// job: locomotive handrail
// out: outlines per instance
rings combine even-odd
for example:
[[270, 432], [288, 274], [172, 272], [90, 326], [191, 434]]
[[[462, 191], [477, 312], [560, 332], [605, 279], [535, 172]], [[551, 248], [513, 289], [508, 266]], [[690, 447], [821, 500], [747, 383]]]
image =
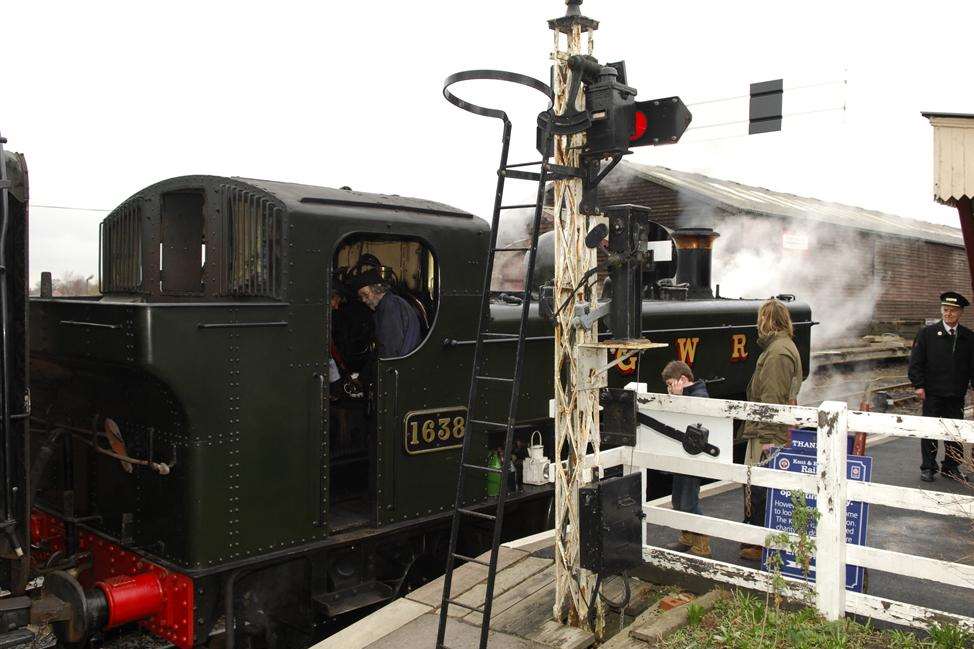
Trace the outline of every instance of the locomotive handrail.
[[[740, 324], [738, 325], [721, 325], [684, 328], [656, 329], [645, 330], [641, 332], [645, 338], [653, 334], [668, 333], [690, 333], [700, 331], [721, 331], [735, 329], [755, 329], [757, 324]], [[465, 346], [475, 344], [477, 340], [459, 340], [445, 337], [441, 343], [443, 347], [450, 347]], [[531, 342], [554, 341], [554, 335], [546, 335], [542, 336], [525, 336], [525, 341]], [[486, 344], [492, 344], [516, 342], [516, 338], [499, 338], [482, 341]], [[819, 321], [799, 321], [793, 323], [793, 327], [820, 325]], [[600, 340], [611, 340], [611, 332], [604, 332], [598, 335]]]
[[58, 324], [69, 326], [77, 326], [98, 328], [111, 329], [122, 329], [122, 325], [118, 324], [112, 324], [82, 321], [68, 320], [61, 320]]
[[4, 531], [12, 548], [18, 557], [23, 556], [23, 551], [13, 525], [15, 518], [12, 512], [15, 506], [12, 477], [13, 465], [11, 454], [13, 449], [10, 413], [10, 378], [8, 308], [8, 276], [6, 272], [6, 242], [9, 225], [10, 212], [8, 203], [10, 191], [6, 169], [6, 156], [3, 145], [8, 141], [0, 134], [0, 203], [0, 325], [0, 379], [2, 383], [0, 387], [0, 411], [2, 430], [3, 470], [4, 488], [2, 502], [2, 521], [4, 525]]
[[228, 323], [200, 323], [197, 325], [198, 329], [213, 329], [236, 328], [274, 327], [283, 327], [288, 325], [288, 321], [270, 321], [266, 322], [250, 322]]

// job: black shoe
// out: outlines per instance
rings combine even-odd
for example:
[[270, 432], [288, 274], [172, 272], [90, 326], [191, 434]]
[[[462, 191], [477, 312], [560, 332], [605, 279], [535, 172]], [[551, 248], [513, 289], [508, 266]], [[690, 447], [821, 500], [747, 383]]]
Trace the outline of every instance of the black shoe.
[[922, 469], [920, 477], [922, 481], [927, 482], [934, 482], [934, 471], [930, 469]]
[[951, 469], [942, 469], [940, 473], [943, 477], [961, 482], [967, 482], [969, 478], [958, 469], [960, 468], [953, 468]]

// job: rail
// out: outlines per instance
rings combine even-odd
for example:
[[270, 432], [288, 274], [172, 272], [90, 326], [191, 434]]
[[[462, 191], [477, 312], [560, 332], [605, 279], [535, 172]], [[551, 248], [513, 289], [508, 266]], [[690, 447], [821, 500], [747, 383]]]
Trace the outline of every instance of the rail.
[[[787, 406], [674, 396], [639, 392], [637, 399], [641, 412], [674, 413], [775, 423], [818, 429], [816, 473], [794, 473], [768, 468], [721, 463], [699, 457], [667, 456], [628, 446], [602, 452], [597, 462], [602, 467], [618, 464], [724, 480], [786, 490], [797, 490], [816, 495], [819, 517], [814, 539], [816, 567], [815, 583], [784, 577], [782, 582], [767, 572], [650, 546], [643, 537], [643, 558], [647, 563], [663, 569], [674, 569], [734, 585], [770, 592], [776, 588], [785, 596], [812, 599], [819, 612], [829, 620], [837, 620], [848, 612], [901, 625], [928, 629], [933, 623], [948, 621], [974, 632], [974, 618], [845, 590], [846, 564], [974, 590], [974, 566], [846, 543], [846, 510], [848, 501], [853, 501], [974, 520], [974, 496], [846, 480], [847, 436], [850, 431], [974, 443], [974, 422], [970, 421], [853, 411], [845, 403], [829, 401], [819, 407]], [[768, 545], [769, 529], [665, 508], [643, 503], [647, 523], [757, 545]], [[597, 464], [594, 456], [585, 457], [588, 465]], [[771, 548], [786, 549], [771, 543]]]

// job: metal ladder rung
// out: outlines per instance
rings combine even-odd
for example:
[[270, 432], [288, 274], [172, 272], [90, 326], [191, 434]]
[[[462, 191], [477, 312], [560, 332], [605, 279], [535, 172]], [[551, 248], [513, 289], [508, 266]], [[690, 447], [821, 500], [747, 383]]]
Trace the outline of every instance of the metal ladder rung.
[[490, 563], [476, 558], [470, 557], [456, 553], [452, 555], [457, 559], [464, 561], [470, 562], [484, 566], [489, 567]]
[[476, 607], [467, 605], [458, 601], [459, 600], [448, 599], [447, 602], [448, 604], [455, 605], [468, 610], [479, 613], [483, 614], [484, 610], [481, 608]]
[[484, 513], [462, 508], [458, 508], [456, 511], [464, 514], [489, 520], [496, 520], [496, 516], [491, 514], [486, 514]]
[[[466, 508], [463, 484], [468, 471], [475, 471], [504, 479], [504, 473], [512, 468], [509, 457], [513, 451], [513, 443], [518, 403], [513, 387], [519, 384], [525, 372], [523, 367], [525, 331], [520, 328], [516, 333], [490, 331], [489, 310], [493, 295], [490, 289], [490, 275], [486, 273], [481, 296], [477, 334], [467, 407], [467, 432], [459, 461], [459, 476], [450, 537], [448, 570], [444, 580], [435, 649], [446, 649], [445, 636], [450, 603], [483, 615], [479, 647], [486, 647], [497, 566], [507, 494], [506, 483], [503, 483], [487, 513]], [[510, 122], [505, 125], [501, 163], [497, 171], [498, 190], [495, 196], [492, 223], [497, 224], [504, 210], [524, 209], [533, 211], [533, 224], [530, 228], [530, 240], [503, 245], [493, 237], [489, 246], [488, 264], [492, 265], [500, 253], [525, 253], [524, 258], [532, 269], [537, 260], [542, 211], [545, 206], [545, 180], [552, 178], [547, 156], [541, 161], [507, 164], [510, 139]], [[452, 598], [453, 566], [456, 561], [466, 561], [487, 567], [487, 586], [481, 608], [470, 606]], [[492, 529], [492, 542], [488, 562], [456, 553], [460, 529], [470, 516], [488, 521]], [[512, 385], [512, 396], [506, 415], [482, 413], [492, 419], [505, 418], [504, 422], [471, 418], [488, 389], [485, 382]], [[497, 341], [518, 341], [513, 371], [509, 376], [492, 376], [485, 364], [485, 345]], [[482, 437], [493, 437], [497, 431], [504, 434], [504, 453], [507, 458], [500, 467], [484, 466], [481, 460], [469, 456], [475, 452], [471, 444], [474, 433]], [[504, 204], [505, 179], [536, 180], [537, 198], [532, 204]], [[522, 323], [527, 316], [532, 300], [530, 286], [519, 292]], [[556, 173], [581, 173], [579, 169], [562, 166], [553, 168]], [[540, 167], [537, 172], [513, 171], [513, 167], [528, 167], [533, 165]], [[468, 507], [487, 508], [482, 504]]]
[[480, 375], [474, 377], [478, 380], [489, 381], [501, 382], [506, 383], [514, 383], [514, 378], [499, 377]]
[[474, 464], [464, 463], [461, 465], [465, 468], [483, 471], [484, 472], [500, 474], [503, 473], [501, 469], [497, 468]]
[[508, 423], [495, 422], [483, 420], [471, 419], [468, 423], [482, 425], [486, 427], [492, 427], [500, 429], [508, 429]]
[[547, 163], [545, 168], [553, 179], [566, 178], [572, 178], [576, 177], [580, 178], [584, 178], [584, 170], [580, 168], [551, 163]]
[[528, 172], [512, 170], [501, 170], [500, 174], [509, 179], [525, 180], [536, 181], [536, 182], [541, 180], [541, 173], [535, 172]]

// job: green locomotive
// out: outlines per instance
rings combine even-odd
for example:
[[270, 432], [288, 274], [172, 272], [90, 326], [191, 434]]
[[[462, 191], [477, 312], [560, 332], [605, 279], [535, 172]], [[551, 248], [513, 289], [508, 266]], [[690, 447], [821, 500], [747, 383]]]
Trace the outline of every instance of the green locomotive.
[[[101, 296], [90, 298], [37, 298], [30, 301], [31, 475], [37, 477], [31, 517], [32, 562], [76, 607], [74, 618], [54, 621], [63, 640], [75, 642], [136, 620], [148, 631], [183, 649], [220, 637], [226, 646], [307, 646], [345, 613], [387, 600], [441, 570], [448, 540], [483, 272], [489, 239], [488, 223], [460, 210], [423, 200], [261, 180], [189, 175], [164, 181], [138, 192], [109, 214], [100, 225]], [[672, 357], [689, 361], [718, 397], [741, 398], [757, 357], [755, 324], [758, 300], [713, 299], [698, 246], [677, 249], [696, 271], [681, 299], [648, 299], [643, 302], [643, 334], [670, 347], [614, 369], [614, 386], [641, 380], [662, 391], [658, 371]], [[371, 387], [358, 399], [328, 376], [336, 325], [343, 322], [331, 299], [339, 269], [353, 268], [367, 255], [377, 258], [423, 323], [424, 340], [405, 357], [371, 359], [361, 368]], [[520, 428], [525, 437], [540, 429], [551, 457], [552, 325], [534, 308], [529, 326]], [[538, 531], [548, 524], [549, 486], [527, 487], [508, 497], [505, 535], [510, 538]], [[797, 343], [808, 368], [810, 313], [807, 305], [791, 301]], [[513, 360], [513, 343], [500, 339], [488, 345], [487, 372], [500, 375]], [[499, 300], [491, 307], [492, 331], [515, 330], [520, 306]], [[487, 502], [487, 483], [473, 483], [466, 494], [471, 506]], [[473, 555], [490, 543], [475, 532], [464, 542]]]

